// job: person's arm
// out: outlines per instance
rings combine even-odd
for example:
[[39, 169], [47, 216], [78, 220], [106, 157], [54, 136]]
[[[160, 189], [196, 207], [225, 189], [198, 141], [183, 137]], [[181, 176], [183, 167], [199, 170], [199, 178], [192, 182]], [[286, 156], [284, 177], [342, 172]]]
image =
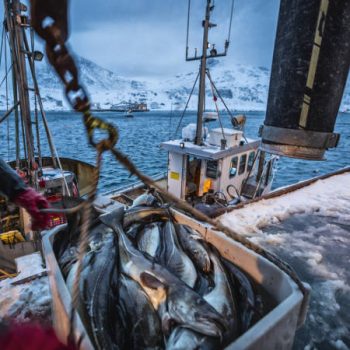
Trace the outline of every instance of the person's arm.
[[23, 181], [16, 172], [9, 167], [4, 161], [0, 159], [0, 192], [17, 205], [26, 209], [31, 216], [32, 220], [32, 230], [39, 230], [47, 227], [49, 222], [49, 215], [41, 213], [40, 209], [50, 207], [45, 197], [30, 187], [26, 186]]
[[26, 185], [23, 181], [18, 175], [7, 163], [0, 159], [0, 192], [4, 195], [10, 200], [12, 201], [15, 197], [26, 189]]

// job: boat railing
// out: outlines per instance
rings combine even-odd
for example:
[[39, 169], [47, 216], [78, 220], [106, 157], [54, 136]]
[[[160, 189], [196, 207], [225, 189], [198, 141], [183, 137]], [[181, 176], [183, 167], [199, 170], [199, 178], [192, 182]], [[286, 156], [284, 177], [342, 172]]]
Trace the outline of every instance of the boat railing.
[[[102, 196], [112, 196], [117, 194], [121, 192], [126, 192], [144, 187], [146, 185], [141, 181], [136, 181], [128, 185], [123, 185], [118, 187], [114, 189], [103, 193]], [[167, 177], [167, 173], [165, 172], [161, 172], [154, 176], [152, 176], [152, 179], [156, 182], [161, 180]]]

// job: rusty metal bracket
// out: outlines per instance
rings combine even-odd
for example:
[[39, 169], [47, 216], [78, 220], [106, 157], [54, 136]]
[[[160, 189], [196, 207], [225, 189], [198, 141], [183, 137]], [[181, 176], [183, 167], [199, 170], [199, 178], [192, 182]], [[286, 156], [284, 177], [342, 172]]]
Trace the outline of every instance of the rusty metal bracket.
[[259, 129], [259, 134], [262, 138], [262, 143], [274, 143], [284, 145], [325, 149], [337, 147], [340, 137], [340, 135], [336, 133], [319, 132], [313, 131], [309, 131], [298, 129], [290, 129], [282, 128], [271, 126], [264, 125]]

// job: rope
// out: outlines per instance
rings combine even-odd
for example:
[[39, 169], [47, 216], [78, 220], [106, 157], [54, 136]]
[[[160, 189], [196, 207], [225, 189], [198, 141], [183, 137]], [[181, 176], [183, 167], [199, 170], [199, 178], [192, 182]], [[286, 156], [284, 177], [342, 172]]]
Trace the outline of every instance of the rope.
[[13, 65], [12, 63], [6, 72], [5, 76], [4, 77], [0, 83], [0, 88], [6, 80], [8, 75], [11, 70], [13, 66]]
[[[213, 98], [217, 113], [220, 126], [222, 134], [224, 140], [226, 141], [225, 135], [223, 127], [221, 120], [220, 113], [219, 115], [219, 110], [216, 97], [214, 90], [213, 84], [210, 82], [211, 91], [212, 91]], [[209, 74], [209, 69], [208, 72]]]
[[[231, 118], [235, 118], [234, 117], [232, 113], [226, 104], [220, 93], [212, 79], [210, 73], [208, 69], [207, 74], [208, 78], [213, 87], [214, 87], [215, 91], [219, 97], [224, 106], [228, 113]], [[243, 132], [243, 137], [247, 144], [249, 144], [247, 139]], [[251, 146], [250, 149], [253, 149]]]
[[[7, 146], [8, 162], [10, 159], [10, 130], [9, 121], [8, 117], [6, 122], [7, 126]], [[5, 75], [6, 83], [5, 82], [6, 90], [6, 110], [9, 111], [9, 107], [8, 88], [8, 74]], [[7, 46], [5, 42], [5, 51], [4, 49], [5, 57], [5, 71], [7, 71], [8, 62], [7, 57]]]
[[4, 26], [5, 26], [3, 23], [2, 30], [1, 39], [0, 54], [0, 67], [1, 69], [2, 59], [3, 46], [4, 42], [5, 30]]
[[[37, 94], [35, 90], [34, 95], [34, 114], [36, 130], [37, 145], [38, 157], [39, 168], [41, 169], [42, 167], [42, 159], [41, 146], [40, 137], [38, 111], [37, 98]], [[30, 30], [31, 53], [34, 53], [35, 48], [34, 33], [33, 29], [31, 27]], [[28, 59], [32, 65], [34, 74], [35, 74], [35, 65], [33, 56], [29, 56]], [[25, 32], [23, 29], [23, 34], [26, 40]]]
[[229, 27], [228, 40], [227, 40], [229, 44], [231, 36], [231, 31], [233, 19], [233, 15], [235, 2], [236, 1], [232, 0], [231, 12], [230, 19]]
[[187, 110], [188, 106], [189, 103], [193, 93], [196, 85], [199, 78], [200, 73], [198, 71], [198, 73], [193, 86], [188, 99], [183, 112], [180, 118], [178, 125], [174, 134], [174, 138], [175, 138], [181, 125], [183, 118]]
[[186, 59], [188, 58], [189, 42], [189, 32], [190, 18], [191, 4], [191, 0], [189, 0], [188, 3], [188, 8], [187, 25], [186, 42]]
[[209, 70], [207, 70], [207, 75], [210, 82], [214, 88], [216, 93], [220, 99], [224, 106], [231, 118], [232, 116], [233, 118], [233, 115], [228, 107], [225, 102], [216, 86], [213, 81], [210, 74]]

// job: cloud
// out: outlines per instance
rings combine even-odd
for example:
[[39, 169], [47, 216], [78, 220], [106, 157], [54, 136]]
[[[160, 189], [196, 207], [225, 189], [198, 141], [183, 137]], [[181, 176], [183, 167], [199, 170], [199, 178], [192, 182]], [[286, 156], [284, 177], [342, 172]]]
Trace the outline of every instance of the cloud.
[[[132, 77], [174, 75], [180, 72], [197, 70], [198, 63], [186, 63], [184, 59], [185, 55], [186, 28], [187, 22], [187, 0], [154, 0], [150, 1], [140, 0], [105, 0], [101, 1], [91, 0], [70, 0], [70, 30], [71, 34], [69, 42], [76, 53], [94, 61], [98, 64], [116, 72], [121, 75]], [[234, 62], [269, 67], [271, 64], [277, 19], [279, 0], [235, 0], [235, 9], [232, 27], [231, 44], [228, 58]], [[216, 44], [220, 51], [228, 34], [229, 17], [231, 1], [227, 0], [215, 0], [216, 7], [213, 13], [212, 21], [219, 26], [211, 31], [210, 42]], [[205, 0], [191, 0], [192, 5], [191, 18], [190, 52], [194, 54], [194, 48], [201, 49], [202, 33], [201, 22], [204, 16]]]
[[[91, 59], [102, 65], [123, 75], [137, 76], [152, 75], [172, 75], [180, 71], [196, 69], [197, 65], [189, 64], [184, 62], [187, 15], [187, 0], [154, 0], [150, 1], [138, 0], [107, 0], [100, 2], [89, 0], [76, 0], [71, 3], [71, 25], [72, 31], [71, 42], [78, 53]], [[271, 65], [277, 19], [279, 0], [252, 0], [248, 3], [244, 0], [236, 0], [233, 22], [229, 58], [238, 63], [267, 66]], [[213, 14], [213, 21], [219, 26], [211, 31], [210, 41], [217, 44], [218, 49], [222, 48], [228, 33], [229, 17], [231, 2], [227, 0], [216, 0], [216, 7]], [[196, 48], [201, 48], [201, 21], [204, 15], [204, 0], [192, 0], [190, 48], [192, 54]]]

